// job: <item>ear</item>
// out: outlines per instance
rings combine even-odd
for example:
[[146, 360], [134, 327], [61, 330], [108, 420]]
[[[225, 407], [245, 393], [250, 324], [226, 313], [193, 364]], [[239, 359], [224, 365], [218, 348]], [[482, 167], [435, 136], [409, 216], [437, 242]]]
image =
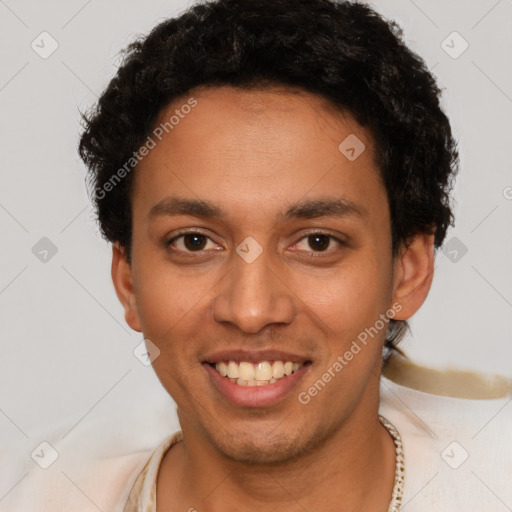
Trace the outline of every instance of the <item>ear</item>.
[[125, 257], [125, 252], [118, 242], [113, 244], [113, 256], [112, 261], [111, 274], [116, 293], [124, 309], [126, 322], [134, 331], [142, 332], [141, 325], [136, 303], [132, 277], [132, 269]]
[[398, 255], [395, 259], [394, 266], [393, 303], [398, 302], [402, 307], [401, 311], [394, 316], [395, 320], [407, 320], [419, 309], [426, 299], [432, 283], [434, 266], [434, 235], [420, 233], [415, 236], [410, 243], [403, 247]]

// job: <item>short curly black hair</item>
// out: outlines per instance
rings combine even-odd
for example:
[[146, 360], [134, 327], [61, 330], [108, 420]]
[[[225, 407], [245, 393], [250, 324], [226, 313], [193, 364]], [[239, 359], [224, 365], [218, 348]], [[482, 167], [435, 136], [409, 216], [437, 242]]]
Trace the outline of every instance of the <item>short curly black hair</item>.
[[[390, 209], [393, 255], [417, 233], [434, 233], [435, 249], [440, 247], [453, 220], [450, 202], [450, 193], [458, 165], [458, 153], [448, 120], [440, 106], [440, 90], [424, 61], [405, 46], [401, 30], [394, 22], [386, 21], [367, 5], [346, 1], [324, 0], [213, 0], [197, 4], [178, 17], [161, 22], [146, 36], [129, 45], [123, 53], [123, 62], [90, 114], [83, 115], [84, 128], [79, 145], [79, 154], [89, 169], [88, 180], [102, 234], [108, 241], [121, 243], [130, 262], [132, 224], [130, 195], [136, 161], [133, 157], [154, 127], [158, 114], [172, 101], [201, 86], [211, 87], [227, 85], [245, 89], [276, 85], [305, 90], [329, 101], [335, 109], [351, 114], [360, 125], [369, 129], [377, 148], [377, 163], [387, 191]], [[385, 346], [392, 351], [405, 333], [408, 323], [391, 320]]]

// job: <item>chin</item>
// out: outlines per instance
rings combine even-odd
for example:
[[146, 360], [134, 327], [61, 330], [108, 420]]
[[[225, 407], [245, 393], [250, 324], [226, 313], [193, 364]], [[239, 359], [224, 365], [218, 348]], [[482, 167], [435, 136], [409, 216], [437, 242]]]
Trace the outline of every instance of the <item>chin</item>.
[[236, 462], [248, 465], [270, 465], [274, 466], [279, 465], [286, 464], [313, 450], [318, 442], [318, 435], [312, 432], [308, 433], [304, 432], [294, 431], [295, 432], [261, 434], [260, 436], [255, 436], [250, 433], [245, 432], [236, 434], [222, 439], [213, 439], [214, 444], [219, 452], [226, 458]]

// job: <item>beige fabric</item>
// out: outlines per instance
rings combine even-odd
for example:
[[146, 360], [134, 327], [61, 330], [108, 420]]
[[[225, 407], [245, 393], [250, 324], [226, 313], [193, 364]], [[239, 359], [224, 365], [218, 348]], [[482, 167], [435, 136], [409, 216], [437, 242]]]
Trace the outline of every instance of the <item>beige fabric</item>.
[[161, 462], [166, 452], [175, 444], [183, 439], [182, 432], [178, 431], [167, 437], [157, 448], [153, 453], [138, 476], [133, 486], [125, 506], [122, 512], [156, 512], [156, 483]]
[[[512, 449], [502, 449], [501, 442], [505, 433], [512, 429], [512, 414], [508, 410], [497, 416], [512, 400], [512, 381], [502, 376], [449, 369], [439, 370], [418, 365], [397, 353], [393, 353], [383, 371], [381, 382], [381, 403], [379, 412], [395, 426], [403, 441], [405, 468], [403, 507], [409, 512], [453, 512], [457, 510], [480, 512], [494, 510], [488, 502], [492, 497], [486, 487], [473, 480], [475, 472], [473, 468], [479, 473], [491, 463], [485, 480], [497, 488], [505, 503], [511, 498], [512, 488], [506, 484], [512, 481]], [[183, 438], [179, 431], [165, 438], [154, 452], [135, 482], [123, 512], [156, 512], [156, 482], [160, 463], [167, 450]], [[466, 462], [460, 469], [449, 466], [450, 456], [459, 457], [466, 449], [471, 454], [470, 463]], [[495, 430], [493, 436], [491, 428], [481, 433], [481, 425], [489, 421]], [[452, 492], [456, 487], [462, 494]]]
[[512, 392], [512, 381], [500, 375], [486, 374], [449, 368], [442, 370], [419, 365], [397, 353], [393, 352], [382, 372], [384, 376], [400, 385], [428, 393], [444, 396], [471, 399], [491, 399], [504, 397]]
[[[381, 377], [379, 413], [395, 426], [403, 442], [405, 468], [403, 512], [496, 512], [512, 507], [512, 381], [504, 377], [452, 370], [436, 370], [418, 364], [394, 354]], [[137, 409], [131, 418], [114, 410], [107, 417], [98, 407], [67, 434], [77, 419], [71, 418], [54, 428], [22, 440], [16, 445], [3, 445], [2, 455], [7, 464], [0, 464], [0, 512], [7, 512], [149, 512], [155, 509], [155, 485], [160, 463], [167, 449], [182, 438], [171, 412], [173, 408], [167, 395], [162, 394], [162, 401], [143, 414]], [[40, 468], [29, 456], [39, 441], [46, 441], [58, 450], [59, 458], [47, 469]]]

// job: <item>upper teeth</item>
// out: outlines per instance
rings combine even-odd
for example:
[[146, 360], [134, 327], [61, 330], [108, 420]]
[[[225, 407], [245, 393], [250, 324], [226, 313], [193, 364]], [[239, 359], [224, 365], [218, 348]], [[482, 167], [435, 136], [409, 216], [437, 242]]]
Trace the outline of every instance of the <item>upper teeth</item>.
[[240, 379], [247, 382], [256, 381], [269, 381], [273, 379], [278, 379], [291, 374], [304, 365], [301, 363], [294, 363], [290, 361], [275, 361], [273, 362], [265, 361], [254, 363], [243, 361], [238, 363], [232, 360], [228, 362], [220, 362], [215, 364], [216, 370], [222, 375], [234, 380]]

